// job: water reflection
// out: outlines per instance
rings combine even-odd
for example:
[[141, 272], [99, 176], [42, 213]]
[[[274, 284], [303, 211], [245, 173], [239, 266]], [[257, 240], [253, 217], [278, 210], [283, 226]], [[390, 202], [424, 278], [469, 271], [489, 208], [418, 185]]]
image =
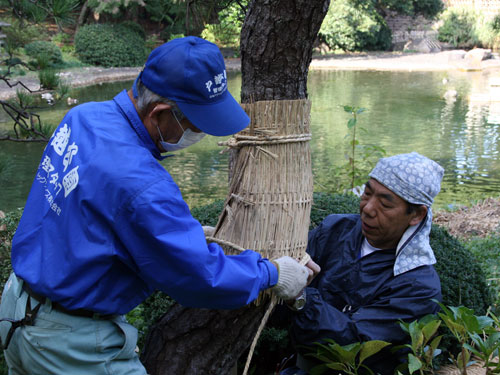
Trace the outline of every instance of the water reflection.
[[[500, 157], [499, 122], [495, 120], [500, 111], [487, 92], [489, 79], [500, 72], [486, 74], [457, 72], [449, 73], [342, 71], [320, 71], [310, 72], [308, 90], [313, 103], [311, 121], [313, 136], [311, 144], [315, 190], [331, 191], [336, 184], [331, 167], [343, 164], [346, 151], [347, 120], [350, 116], [342, 110], [344, 104], [368, 109], [359, 118], [359, 126], [366, 129], [367, 133], [358, 133], [359, 143], [380, 145], [391, 155], [404, 152], [417, 151], [439, 162], [446, 170], [442, 190], [435, 203], [441, 207], [451, 204], [466, 204], [472, 199], [479, 199], [500, 194]], [[227, 154], [221, 154], [217, 143], [223, 139], [207, 136], [201, 142], [161, 162], [178, 183], [187, 202], [192, 206], [209, 202], [216, 198], [224, 198], [227, 190]], [[7, 210], [24, 205], [44, 144], [15, 144], [2, 142], [0, 146], [0, 158], [13, 157], [11, 172], [0, 176], [0, 209]], [[81, 102], [107, 100], [123, 89], [131, 86], [130, 81], [78, 89], [70, 94]], [[41, 114], [44, 120], [57, 124], [69, 108], [66, 103], [60, 103]], [[229, 78], [231, 92], [238, 98], [241, 79], [240, 74], [231, 72]], [[456, 90], [456, 96], [451, 100], [443, 98], [448, 90]], [[486, 100], [474, 100], [481, 97]]]

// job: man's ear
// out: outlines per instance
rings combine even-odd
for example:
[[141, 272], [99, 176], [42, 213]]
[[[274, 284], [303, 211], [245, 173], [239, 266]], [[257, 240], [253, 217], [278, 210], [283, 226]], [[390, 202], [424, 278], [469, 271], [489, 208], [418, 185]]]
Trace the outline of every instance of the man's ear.
[[166, 110], [170, 110], [171, 109], [171, 105], [164, 103], [151, 103], [149, 107], [148, 108], [148, 115], [147, 113], [148, 120], [152, 121], [153, 124], [158, 124], [159, 120], [158, 119], [161, 114]]
[[421, 205], [412, 213], [413, 217], [410, 221], [409, 224], [410, 225], [414, 225], [418, 224], [423, 220], [424, 220], [427, 214], [428, 210], [427, 206], [423, 205]]

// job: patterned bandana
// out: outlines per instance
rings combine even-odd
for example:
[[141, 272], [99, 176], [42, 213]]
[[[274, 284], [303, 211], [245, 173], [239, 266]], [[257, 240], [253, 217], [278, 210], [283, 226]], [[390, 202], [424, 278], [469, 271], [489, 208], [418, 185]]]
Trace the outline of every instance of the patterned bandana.
[[440, 185], [444, 171], [439, 164], [415, 152], [407, 154], [402, 154], [381, 159], [369, 175], [390, 190], [408, 202], [414, 204], [424, 205], [428, 207], [428, 214], [422, 222], [407, 229], [403, 235], [397, 247], [397, 256], [394, 267], [394, 276], [400, 274], [423, 265], [430, 265], [437, 262], [429, 243], [429, 237], [432, 221], [432, 213], [431, 206], [435, 197], [440, 190]]

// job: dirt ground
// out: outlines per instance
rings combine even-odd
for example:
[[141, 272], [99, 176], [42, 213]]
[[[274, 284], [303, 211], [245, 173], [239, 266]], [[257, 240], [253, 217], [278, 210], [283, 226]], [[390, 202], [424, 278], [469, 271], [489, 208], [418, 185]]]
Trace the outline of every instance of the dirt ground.
[[434, 213], [433, 223], [446, 227], [452, 235], [465, 239], [476, 236], [483, 237], [495, 233], [500, 235], [500, 198], [489, 198], [470, 207], [465, 207], [453, 212], [442, 211]]

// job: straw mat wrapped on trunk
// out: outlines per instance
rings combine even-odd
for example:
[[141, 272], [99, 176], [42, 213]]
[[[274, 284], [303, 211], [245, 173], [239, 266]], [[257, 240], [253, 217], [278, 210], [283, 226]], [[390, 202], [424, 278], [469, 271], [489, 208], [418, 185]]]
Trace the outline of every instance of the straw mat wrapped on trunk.
[[[219, 243], [227, 254], [236, 254], [247, 249], [255, 250], [264, 257], [272, 259], [287, 255], [301, 261], [304, 265], [309, 258], [305, 251], [306, 250], [313, 191], [312, 171], [309, 141], [311, 137], [310, 130], [310, 115], [311, 103], [307, 100], [283, 100], [281, 101], [261, 101], [243, 105], [251, 120], [249, 127], [221, 144], [238, 150], [227, 198], [213, 236], [206, 240]], [[247, 374], [251, 358], [259, 336], [277, 302], [277, 298], [273, 296], [252, 343], [243, 374]], [[256, 302], [262, 302], [262, 294]]]
[[214, 237], [209, 239], [222, 245], [228, 254], [235, 254], [245, 249], [252, 249], [271, 259], [286, 255], [299, 259], [304, 257], [306, 248], [313, 189], [310, 150], [309, 141], [311, 137], [309, 119], [311, 103], [307, 100], [283, 100], [281, 101], [263, 101], [242, 105], [252, 119], [249, 127], [222, 144], [239, 150], [235, 163], [224, 210], [216, 227]]

